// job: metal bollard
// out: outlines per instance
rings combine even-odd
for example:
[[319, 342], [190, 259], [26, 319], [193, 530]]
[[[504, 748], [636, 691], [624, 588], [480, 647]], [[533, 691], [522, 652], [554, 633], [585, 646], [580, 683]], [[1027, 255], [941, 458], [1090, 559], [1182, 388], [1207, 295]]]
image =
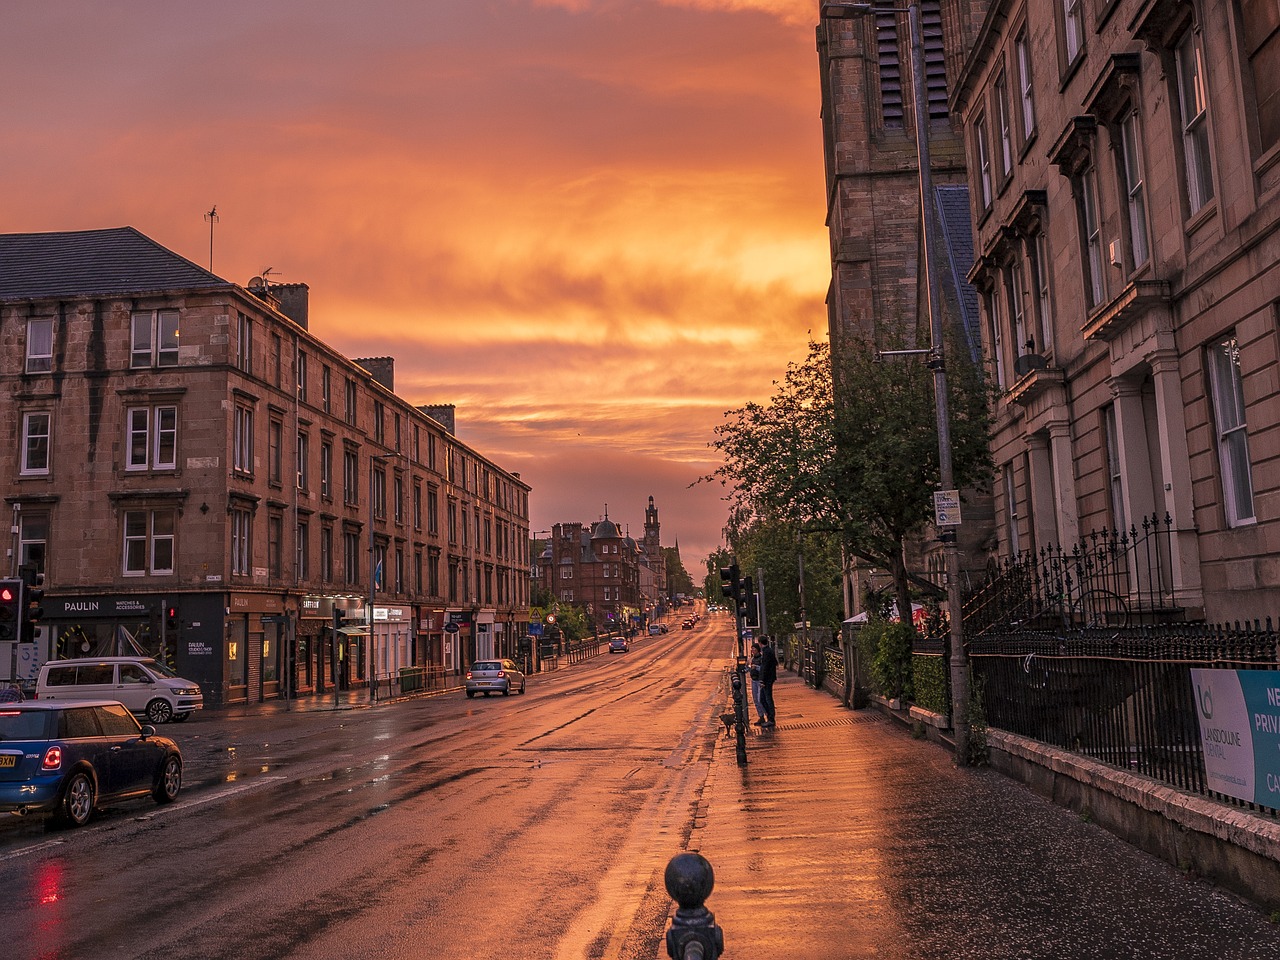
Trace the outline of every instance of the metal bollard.
[[675, 960], [717, 960], [724, 951], [723, 931], [715, 922], [714, 914], [705, 907], [705, 902], [714, 887], [714, 873], [709, 861], [697, 853], [683, 853], [675, 856], [668, 863], [664, 876], [665, 885], [669, 894], [679, 905], [666, 936], [668, 955]]

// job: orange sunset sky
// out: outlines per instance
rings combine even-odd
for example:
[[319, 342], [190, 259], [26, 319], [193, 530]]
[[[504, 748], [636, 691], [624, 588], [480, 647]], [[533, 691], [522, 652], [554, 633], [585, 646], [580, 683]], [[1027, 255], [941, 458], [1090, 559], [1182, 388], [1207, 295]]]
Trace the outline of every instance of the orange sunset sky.
[[686, 567], [698, 582], [704, 558], [719, 544], [726, 511], [719, 485], [688, 486], [718, 462], [708, 444], [725, 411], [770, 396], [788, 361], [804, 357], [808, 335], [824, 336], [830, 263], [825, 225], [814, 0], [126, 0], [4, 3], [0, 68], [5, 148], [0, 155], [0, 232], [31, 232], [132, 226], [204, 267], [210, 266], [208, 211], [217, 206], [212, 269], [241, 285], [270, 266], [278, 280], [310, 285], [310, 329], [349, 357], [394, 355], [397, 393], [415, 403], [454, 402], [459, 437], [531, 484], [531, 529], [608, 514], [639, 538], [648, 496], [655, 496], [667, 546], [678, 540]]

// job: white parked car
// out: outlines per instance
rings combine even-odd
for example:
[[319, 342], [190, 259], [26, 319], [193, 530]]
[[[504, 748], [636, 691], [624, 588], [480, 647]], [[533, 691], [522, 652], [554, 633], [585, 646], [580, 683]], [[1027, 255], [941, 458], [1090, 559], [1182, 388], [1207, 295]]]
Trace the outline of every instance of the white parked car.
[[200, 685], [179, 677], [157, 660], [141, 657], [104, 657], [48, 661], [41, 666], [35, 690], [36, 700], [113, 700], [124, 704], [132, 713], [144, 716], [152, 723], [186, 720], [193, 711], [202, 709], [203, 701]]

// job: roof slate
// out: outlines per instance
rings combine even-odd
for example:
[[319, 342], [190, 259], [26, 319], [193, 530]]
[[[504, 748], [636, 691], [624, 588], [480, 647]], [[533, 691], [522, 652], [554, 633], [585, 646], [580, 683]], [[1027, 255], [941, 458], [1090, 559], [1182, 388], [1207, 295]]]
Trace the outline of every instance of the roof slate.
[[170, 250], [131, 227], [81, 231], [17, 234], [0, 234], [0, 300], [19, 300], [144, 294], [192, 288], [231, 287], [235, 286]]

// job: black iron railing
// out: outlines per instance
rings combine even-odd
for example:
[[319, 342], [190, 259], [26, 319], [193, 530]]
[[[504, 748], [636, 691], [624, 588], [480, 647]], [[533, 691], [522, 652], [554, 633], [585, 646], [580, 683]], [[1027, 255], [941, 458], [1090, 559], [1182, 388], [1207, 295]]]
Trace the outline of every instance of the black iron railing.
[[1192, 668], [1280, 670], [1280, 634], [1270, 621], [1229, 625], [1177, 624], [1079, 629], [1069, 638], [1054, 632], [1027, 630], [974, 639], [969, 646], [974, 680], [988, 725], [1066, 749], [1229, 804], [1258, 809], [1274, 817], [1277, 811], [1248, 804], [1207, 790], [1204, 760], [1190, 676]]
[[1147, 517], [1125, 531], [1094, 530], [1069, 549], [1056, 545], [991, 561], [984, 582], [966, 598], [963, 610], [963, 633], [968, 638], [1034, 629], [1063, 632], [1178, 620], [1182, 615], [1174, 597], [1171, 556], [1172, 518], [1168, 515]]

